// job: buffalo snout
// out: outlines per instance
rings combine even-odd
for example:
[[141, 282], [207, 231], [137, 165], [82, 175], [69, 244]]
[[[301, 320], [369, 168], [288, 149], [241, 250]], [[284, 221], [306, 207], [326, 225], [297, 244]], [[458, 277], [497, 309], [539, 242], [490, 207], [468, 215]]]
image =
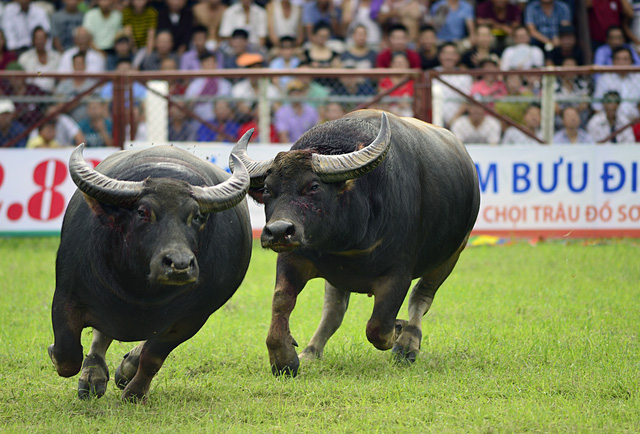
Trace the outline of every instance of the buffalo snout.
[[167, 249], [163, 251], [152, 261], [151, 268], [151, 280], [154, 280], [161, 284], [172, 285], [181, 285], [194, 282], [198, 279], [199, 269], [195, 255], [190, 250], [180, 249]]
[[263, 248], [269, 248], [277, 252], [290, 250], [299, 246], [300, 244], [300, 240], [293, 222], [286, 220], [275, 220], [277, 221], [268, 222], [263, 229], [261, 237], [261, 243]]

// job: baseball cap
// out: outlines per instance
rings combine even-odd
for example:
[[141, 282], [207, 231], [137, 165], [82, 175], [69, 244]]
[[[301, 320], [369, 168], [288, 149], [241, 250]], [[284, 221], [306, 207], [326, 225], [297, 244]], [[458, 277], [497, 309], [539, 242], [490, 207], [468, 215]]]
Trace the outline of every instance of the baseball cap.
[[259, 65], [262, 65], [264, 61], [264, 57], [258, 53], [244, 53], [237, 57], [236, 64], [240, 67], [247, 67]]
[[10, 100], [6, 99], [0, 99], [0, 114], [3, 113], [11, 113], [15, 112], [15, 107], [14, 103]]

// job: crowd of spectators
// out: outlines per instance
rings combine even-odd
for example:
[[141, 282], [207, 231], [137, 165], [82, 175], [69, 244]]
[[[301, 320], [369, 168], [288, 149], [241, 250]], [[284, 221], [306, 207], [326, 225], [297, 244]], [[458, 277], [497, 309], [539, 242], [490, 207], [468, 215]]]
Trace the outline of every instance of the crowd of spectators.
[[[433, 110], [440, 122], [466, 143], [538, 143], [535, 138], [485, 112], [481, 104], [511, 119], [540, 139], [540, 77], [531, 75], [502, 75], [501, 71], [524, 70], [550, 65], [563, 66], [583, 65], [588, 57], [597, 65], [640, 66], [640, 0], [585, 0], [588, 15], [589, 53], [577, 39], [576, 6], [572, 0], [433, 0], [14, 0], [0, 3], [0, 70], [37, 72], [168, 71], [200, 71], [259, 67], [276, 69], [329, 68], [411, 68], [449, 72], [442, 78], [480, 103], [468, 102], [447, 86], [435, 82], [433, 91], [441, 105]], [[96, 81], [81, 77], [61, 80], [39, 77], [26, 80], [15, 78], [0, 81], [0, 144], [20, 135], [63, 102], [82, 96], [74, 105], [18, 142], [16, 146], [70, 146], [85, 140], [88, 146], [109, 146], [112, 142], [110, 111], [113, 83], [96, 87]], [[273, 102], [270, 138], [272, 142], [293, 142], [312, 125], [339, 117], [362, 101], [384, 92], [387, 97], [376, 105], [402, 116], [412, 116], [413, 80], [395, 75], [376, 80], [354, 74], [339, 79], [277, 77], [268, 84], [267, 95]], [[557, 102], [554, 143], [640, 142], [640, 126], [621, 130], [639, 117], [640, 74], [621, 72], [584, 77], [563, 75], [558, 78], [555, 91]], [[169, 109], [169, 141], [234, 141], [257, 122], [258, 79], [250, 78], [221, 78], [175, 79], [170, 82], [170, 94], [178, 99]], [[135, 139], [144, 140], [146, 132], [143, 105], [146, 88], [137, 82], [132, 89], [135, 105]], [[480, 77], [464, 73], [472, 68], [488, 72]]]

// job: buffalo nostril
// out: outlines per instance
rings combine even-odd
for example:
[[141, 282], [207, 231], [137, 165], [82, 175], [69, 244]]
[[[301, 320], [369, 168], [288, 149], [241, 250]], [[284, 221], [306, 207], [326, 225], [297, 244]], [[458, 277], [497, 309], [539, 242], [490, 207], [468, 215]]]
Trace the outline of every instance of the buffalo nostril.
[[165, 256], [162, 260], [163, 266], [169, 268], [177, 270], [186, 270], [195, 266], [195, 257], [192, 255], [184, 253], [173, 253]]
[[294, 234], [295, 236], [295, 226], [292, 225], [286, 229], [285, 232], [285, 238], [291, 238]]
[[269, 239], [279, 241], [277, 240], [287, 241], [296, 234], [296, 230], [294, 224], [287, 221], [279, 220], [274, 222], [270, 223], [264, 227], [263, 232], [264, 237]]

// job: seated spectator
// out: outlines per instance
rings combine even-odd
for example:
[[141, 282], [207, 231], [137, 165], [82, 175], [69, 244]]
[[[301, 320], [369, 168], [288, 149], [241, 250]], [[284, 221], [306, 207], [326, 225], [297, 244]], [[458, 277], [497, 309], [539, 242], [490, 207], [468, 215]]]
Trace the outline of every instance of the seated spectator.
[[438, 40], [446, 42], [456, 42], [465, 45], [465, 39], [468, 47], [470, 42], [475, 39], [475, 12], [473, 6], [464, 0], [438, 0], [432, 5], [430, 10], [434, 26], [438, 31]]
[[18, 55], [33, 47], [33, 31], [39, 26], [48, 33], [51, 29], [49, 16], [45, 10], [30, 0], [21, 0], [7, 3], [0, 17], [0, 26], [3, 30], [6, 38], [7, 49], [13, 51]]
[[[19, 76], [9, 77], [5, 82], [0, 82], [0, 94], [11, 95], [16, 101], [14, 109], [15, 109], [14, 117], [17, 122], [28, 128], [42, 119], [44, 107], [44, 98], [40, 98], [47, 95], [43, 90]], [[24, 71], [18, 62], [13, 62], [6, 66], [6, 71]]]
[[186, 104], [183, 102], [172, 102], [169, 106], [168, 140], [171, 142], [183, 142], [196, 141], [199, 123], [189, 118], [186, 110]]
[[0, 99], [0, 147], [5, 147], [10, 145], [17, 148], [25, 148], [27, 141], [27, 136], [25, 135], [16, 142], [16, 139], [22, 135], [26, 130], [25, 126], [16, 120], [15, 119], [15, 113], [16, 109], [14, 103], [8, 99]]
[[99, 50], [107, 53], [113, 50], [117, 33], [122, 29], [122, 13], [117, 8], [114, 0], [97, 0], [97, 6], [87, 11], [84, 16], [82, 27], [88, 30], [92, 37], [94, 46]]
[[[67, 101], [77, 97], [89, 89], [96, 83], [94, 79], [87, 79], [82, 75], [78, 75], [73, 78], [61, 80], [55, 90], [55, 94], [62, 97]], [[84, 103], [83, 98], [75, 103], [73, 107], [69, 108], [67, 112], [77, 122], [87, 117], [86, 103]], [[78, 53], [73, 57], [74, 71], [81, 74], [86, 71], [85, 58], [84, 54]]]
[[[556, 104], [555, 113], [555, 125], [556, 129], [561, 128], [562, 122], [561, 113], [564, 108], [568, 106], [573, 106], [577, 108], [580, 114], [581, 122], [581, 126], [584, 126], [591, 115], [591, 110], [589, 104], [591, 97], [591, 90], [588, 81], [583, 77], [572, 74], [570, 75], [561, 75], [557, 78], [554, 91]], [[568, 57], [563, 61], [561, 66], [566, 67], [575, 67], [576, 63], [575, 59]]]
[[614, 26], [621, 27], [626, 20], [634, 15], [634, 11], [630, 1], [626, 0], [589, 0], [585, 2], [588, 18], [587, 28], [590, 34], [591, 45], [594, 49], [606, 42], [608, 29]]
[[[382, 78], [379, 83], [379, 93], [387, 92], [406, 80], [406, 82], [387, 94], [387, 97], [402, 99], [401, 101], [394, 101], [389, 104], [388, 109], [391, 112], [399, 116], [413, 116], [413, 110], [410, 101], [403, 100], [414, 97], [414, 92], [415, 84], [413, 79], [408, 80], [409, 76], [402, 76], [395, 75]], [[409, 62], [404, 53], [398, 52], [393, 55], [392, 59], [391, 68], [406, 69], [409, 67]]]
[[180, 70], [194, 70], [196, 71], [201, 69], [200, 58], [204, 53], [208, 51], [206, 47], [207, 39], [208, 41], [207, 27], [199, 25], [193, 28], [191, 43], [191, 48], [180, 56]]
[[278, 47], [283, 37], [291, 38], [293, 46], [301, 46], [304, 41], [304, 34], [302, 24], [302, 9], [299, 4], [295, 4], [290, 0], [272, 0], [267, 3], [266, 8], [267, 18], [268, 40], [270, 46], [274, 47]]
[[[175, 96], [179, 95], [181, 96], [185, 94], [187, 87], [186, 80], [182, 78], [168, 78], [167, 80], [169, 87], [169, 95], [173, 95]], [[160, 70], [169, 72], [174, 74], [178, 72], [178, 66], [173, 58], [166, 58], [162, 61]]]
[[[138, 81], [134, 81], [132, 84], [133, 96], [135, 102], [141, 102], [146, 96], [146, 87]], [[100, 97], [104, 100], [111, 101], [113, 97], [113, 82], [109, 81], [103, 86], [99, 93]], [[116, 71], [125, 73], [134, 70], [131, 60], [127, 58], [124, 58], [117, 61]], [[129, 92], [126, 88], [124, 93], [125, 107], [129, 107]]]
[[[18, 57], [18, 62], [25, 72], [56, 72], [60, 59], [60, 55], [57, 51], [47, 48], [47, 42], [49, 38], [47, 33], [42, 27], [36, 27], [33, 32], [33, 48], [26, 51]], [[55, 78], [49, 78], [39, 77], [28, 79], [28, 82], [35, 85], [45, 92], [50, 93], [53, 91], [55, 84]]]
[[58, 110], [58, 113], [51, 119], [56, 122], [55, 135], [55, 140], [62, 146], [77, 146], [86, 141], [83, 133], [77, 123], [68, 115], [64, 113], [60, 113], [59, 110], [64, 103], [56, 103], [58, 104], [53, 104], [48, 107], [45, 112], [45, 116], [49, 116]]
[[[637, 85], [640, 83], [640, 73], [635, 73], [624, 72], [620, 73], [609, 73], [603, 74], [597, 79], [593, 97], [595, 101], [592, 105], [592, 108], [597, 111], [602, 110], [602, 104], [600, 101], [606, 92], [613, 90], [617, 91], [623, 98], [620, 108], [624, 116], [630, 119], [635, 119], [639, 114], [636, 102], [640, 100], [640, 86]], [[631, 50], [625, 47], [619, 47], [614, 50], [613, 57], [613, 66], [624, 66], [629, 67], [632, 63], [632, 57]]]
[[[541, 123], [541, 117], [540, 106], [536, 104], [530, 104], [527, 108], [523, 116], [524, 122], [524, 126], [538, 138], [542, 140]], [[526, 134], [517, 128], [510, 126], [505, 131], [500, 144], [509, 145], [519, 145], [540, 144], [540, 142], [534, 138]]]
[[78, 7], [80, 0], [63, 0], [64, 8], [58, 10], [53, 13], [51, 17], [51, 34], [54, 48], [61, 53], [74, 46], [74, 29], [82, 26], [84, 14]]
[[[185, 97], [190, 100], [200, 99], [205, 101], [199, 101], [194, 104], [193, 111], [197, 115], [203, 120], [214, 118], [215, 115], [210, 101], [214, 96], [219, 97], [225, 97], [231, 95], [231, 83], [226, 79], [219, 77], [202, 77], [192, 80], [187, 87], [185, 93]], [[202, 65], [202, 70], [206, 72], [218, 70], [217, 57], [212, 53], [206, 52], [200, 56], [200, 61]]]
[[437, 34], [434, 27], [428, 24], [421, 27], [418, 39], [418, 52], [421, 58], [421, 66], [423, 70], [435, 68], [440, 65], [438, 58], [438, 43]]
[[86, 139], [86, 147], [100, 147], [113, 146], [112, 127], [112, 121], [104, 103], [97, 99], [90, 99], [87, 103], [87, 111], [88, 117], [79, 122], [78, 124]]
[[179, 57], [189, 49], [189, 45], [192, 39], [192, 33], [195, 22], [192, 5], [185, 0], [165, 0], [158, 8], [158, 26], [157, 31], [167, 31], [172, 34], [173, 46], [172, 51]]
[[140, 70], [145, 71], [155, 71], [159, 70], [163, 59], [168, 58], [173, 58], [179, 64], [179, 57], [172, 51], [173, 45], [173, 36], [169, 31], [164, 30], [158, 32], [155, 38], [154, 48], [151, 52], [143, 51], [144, 55], [140, 64]]
[[340, 54], [336, 52], [326, 45], [331, 35], [331, 28], [327, 22], [319, 21], [321, 22], [316, 23], [313, 29], [308, 48], [304, 49], [301, 58], [302, 63], [308, 64], [314, 68], [321, 68], [336, 67], [340, 66]]
[[8, 64], [12, 62], [17, 62], [17, 56], [14, 51], [8, 50], [4, 33], [0, 27], [0, 71], [5, 69]]
[[505, 48], [502, 54], [500, 68], [503, 70], [523, 70], [537, 68], [544, 66], [544, 53], [539, 47], [530, 44], [531, 37], [528, 29], [524, 26], [517, 26], [513, 33], [514, 45]]
[[[272, 59], [268, 67], [275, 70], [288, 69], [294, 69], [298, 67], [301, 62], [298, 56], [295, 55], [295, 40], [290, 36], [283, 36], [280, 40], [278, 46], [278, 56]], [[285, 90], [287, 83], [293, 78], [290, 76], [282, 76], [278, 77], [273, 77], [273, 83], [281, 90]]]
[[562, 119], [563, 128], [554, 135], [552, 145], [576, 144], [588, 144], [595, 143], [593, 139], [584, 129], [580, 128], [580, 117], [578, 111], [575, 107], [570, 106], [564, 108], [561, 115]]
[[339, 103], [335, 102], [330, 102], [321, 108], [320, 112], [321, 116], [319, 123], [322, 123], [326, 122], [336, 120], [344, 116], [346, 113], [344, 106]]
[[243, 29], [239, 28], [234, 30], [229, 40], [225, 41], [220, 44], [220, 51], [222, 54], [222, 68], [227, 69], [235, 69], [240, 67], [237, 62], [237, 59], [244, 54], [256, 54], [263, 55], [260, 49], [248, 41], [249, 33]]
[[391, 64], [392, 55], [399, 52], [404, 53], [409, 61], [410, 68], [421, 68], [422, 64], [420, 56], [417, 52], [408, 48], [409, 39], [408, 38], [408, 32], [405, 26], [399, 24], [392, 27], [389, 31], [389, 48], [381, 51], [378, 55], [376, 62], [376, 67], [381, 68], [389, 68]]
[[497, 66], [500, 58], [498, 52], [492, 48], [494, 41], [493, 35], [489, 26], [485, 25], [479, 25], [476, 30], [476, 35], [475, 42], [470, 49], [463, 54], [461, 58], [461, 67], [466, 67], [470, 69], [475, 69], [480, 67], [481, 62], [485, 59], [492, 58]]
[[158, 26], [158, 12], [153, 6], [149, 5], [148, 0], [132, 0], [129, 4], [122, 9], [122, 24], [125, 35], [131, 38], [134, 43], [134, 50], [138, 51], [145, 48], [149, 53], [152, 51], [155, 37], [156, 29]]
[[470, 91], [472, 96], [485, 102], [493, 109], [495, 101], [508, 94], [508, 92], [502, 78], [496, 73], [500, 72], [497, 62], [494, 58], [489, 57], [484, 59], [479, 62], [479, 65], [482, 70], [487, 71], [487, 74], [483, 75], [480, 79], [473, 83]]
[[603, 105], [603, 110], [593, 115], [587, 124], [586, 130], [594, 140], [599, 143], [635, 143], [635, 139], [632, 128], [626, 128], [613, 137], [609, 138], [609, 136], [618, 130], [630, 124], [630, 119], [626, 118], [619, 109], [620, 107], [621, 97], [617, 91], [609, 91], [604, 94], [602, 103]]
[[[307, 102], [317, 109], [321, 106], [326, 103], [331, 92], [329, 88], [319, 83], [310, 76], [308, 75], [297, 76], [296, 79], [303, 82], [307, 89]], [[311, 66], [307, 64], [302, 64], [296, 69], [303, 71], [311, 70]]]
[[550, 66], [561, 66], [565, 58], [572, 58], [576, 60], [577, 65], [584, 65], [584, 57], [581, 48], [578, 46], [575, 33], [573, 26], [560, 26], [559, 31], [559, 45], [549, 52], [546, 52], [546, 64]]
[[[238, 134], [237, 141], [247, 132], [251, 129], [255, 129], [251, 137], [252, 141], [262, 143], [261, 139], [260, 130], [258, 123], [258, 116], [257, 112], [258, 110], [257, 106], [252, 109], [254, 110], [244, 114]], [[269, 136], [267, 140], [267, 143], [277, 144], [279, 141], [277, 132], [273, 123], [269, 124]]]
[[625, 47], [630, 51], [632, 58], [632, 64], [636, 65], [640, 65], [640, 57], [634, 48], [629, 44], [625, 43], [625, 39], [622, 27], [620, 26], [613, 26], [608, 28], [606, 34], [606, 43], [600, 46], [595, 50], [593, 61], [595, 65], [612, 65], [613, 51], [620, 47]]
[[[357, 75], [344, 75], [339, 78], [334, 87], [331, 88], [330, 94], [335, 96], [362, 97], [366, 97], [374, 95], [377, 93], [377, 86], [372, 82]], [[347, 104], [351, 110], [355, 109], [356, 103], [361, 103], [367, 98], [353, 98], [352, 104]], [[384, 84], [386, 85], [393, 86], [389, 83]], [[399, 56], [403, 56], [402, 54], [398, 54]], [[347, 69], [353, 69], [352, 67]]]
[[342, 25], [346, 30], [347, 39], [345, 45], [350, 46], [354, 44], [353, 38], [355, 30], [360, 27], [364, 29], [366, 37], [364, 44], [373, 49], [379, 49], [382, 39], [382, 30], [380, 25], [377, 20], [378, 15], [375, 14], [376, 4], [381, 3], [383, 7], [385, 2], [378, 2], [375, 0], [347, 0], [342, 2], [343, 8]]
[[312, 40], [314, 29], [317, 23], [322, 22], [328, 23], [330, 27], [331, 38], [343, 38], [342, 17], [342, 10], [331, 0], [310, 0], [303, 4], [302, 15], [302, 22], [304, 35], [307, 40]]
[[483, 25], [489, 25], [496, 40], [496, 48], [501, 53], [508, 44], [508, 40], [512, 35], [514, 28], [521, 23], [521, 10], [516, 4], [512, 4], [507, 0], [490, 0], [477, 3], [476, 14], [476, 23], [478, 26]]
[[[231, 95], [234, 99], [238, 100], [236, 104], [236, 113], [241, 124], [246, 122], [253, 117], [253, 109], [257, 106], [258, 96], [260, 92], [259, 85], [259, 77], [252, 75], [247, 78], [239, 81], [232, 86], [231, 91]], [[244, 68], [264, 68], [264, 57], [259, 54], [254, 54], [246, 53], [238, 58], [237, 62], [239, 67]], [[276, 101], [280, 99], [281, 94], [277, 86], [270, 82], [267, 87], [266, 96], [269, 101]]]
[[[434, 122], [438, 125], [447, 127], [466, 110], [465, 101], [458, 93], [442, 83], [436, 81], [433, 85], [433, 94], [442, 101], [442, 104], [434, 108]], [[452, 72], [461, 71], [458, 67], [460, 56], [455, 44], [451, 42], [447, 42], [441, 45], [439, 52], [439, 61], [441, 66], [437, 67], [436, 70], [446, 72]], [[452, 86], [467, 94], [471, 91], [472, 79], [468, 74], [456, 74], [441, 76], [441, 80], [448, 83]]]
[[234, 113], [228, 100], [219, 99], [214, 102], [214, 118], [207, 120], [207, 123], [203, 123], [199, 128], [196, 135], [197, 142], [235, 142], [237, 137], [240, 124], [234, 118]]
[[238, 2], [231, 5], [224, 11], [219, 31], [219, 36], [224, 39], [230, 38], [236, 29], [244, 29], [248, 34], [248, 42], [258, 47], [265, 47], [267, 34], [267, 15], [265, 9], [258, 5], [252, 0], [239, 0]]
[[[427, 3], [419, 0], [387, 0], [382, 2], [376, 20], [381, 26], [383, 33], [388, 34], [390, 29], [396, 25], [403, 25], [407, 30], [407, 36], [413, 45], [418, 37], [420, 25], [429, 15]], [[377, 1], [370, 1], [371, 5], [375, 8], [377, 5]]]
[[[60, 59], [58, 68], [58, 72], [69, 73], [73, 71], [73, 57], [77, 54], [84, 52], [86, 69], [87, 72], [103, 72], [106, 68], [106, 63], [105, 56], [100, 52], [92, 48], [92, 37], [90, 32], [84, 27], [78, 27], [73, 31], [74, 45], [63, 53]], [[125, 56], [130, 58], [131, 52]], [[115, 69], [115, 60], [112, 69]]]
[[292, 143], [298, 140], [300, 136], [309, 129], [317, 124], [319, 120], [318, 112], [314, 107], [304, 101], [306, 94], [306, 88], [304, 84], [297, 80], [291, 80], [287, 86], [287, 94], [291, 101], [283, 105], [275, 111], [274, 122], [280, 143]]
[[573, 19], [571, 10], [565, 2], [558, 0], [537, 0], [529, 3], [525, 10], [524, 23], [528, 28], [533, 39], [533, 43], [548, 52], [560, 44], [558, 34], [561, 25], [571, 25]]
[[468, 114], [462, 116], [455, 120], [451, 125], [451, 131], [464, 145], [473, 144], [488, 144], [495, 145], [499, 143], [501, 134], [501, 125], [499, 121], [493, 117], [488, 115], [482, 106], [477, 104], [468, 104]]
[[111, 71], [116, 70], [118, 60], [126, 58], [129, 59], [134, 59], [135, 55], [135, 51], [131, 37], [126, 36], [123, 31], [121, 35], [116, 37], [116, 39], [113, 52], [110, 52], [106, 57], [106, 70]]
[[220, 26], [224, 12], [227, 8], [227, 5], [221, 0], [201, 0], [192, 7], [194, 19], [194, 25], [200, 25], [206, 27], [208, 39], [207, 38], [206, 48], [210, 51], [214, 51], [218, 46], [221, 41], [219, 34]]
[[55, 139], [56, 133], [56, 122], [53, 120], [49, 120], [44, 123], [39, 127], [38, 134], [27, 141], [26, 148], [30, 149], [41, 148], [59, 148], [63, 146]]
[[351, 42], [345, 51], [340, 56], [341, 65], [346, 68], [352, 67], [357, 69], [370, 70], [376, 66], [377, 54], [367, 43], [367, 29], [364, 25], [359, 25], [354, 27], [351, 33]]
[[[520, 124], [524, 124], [524, 115], [531, 103], [525, 99], [534, 99], [534, 94], [529, 88], [525, 86], [521, 75], [510, 74], [505, 77], [505, 86], [508, 92], [503, 99], [496, 102], [494, 108], [496, 112], [511, 119]], [[506, 123], [502, 128], [506, 128]]]

